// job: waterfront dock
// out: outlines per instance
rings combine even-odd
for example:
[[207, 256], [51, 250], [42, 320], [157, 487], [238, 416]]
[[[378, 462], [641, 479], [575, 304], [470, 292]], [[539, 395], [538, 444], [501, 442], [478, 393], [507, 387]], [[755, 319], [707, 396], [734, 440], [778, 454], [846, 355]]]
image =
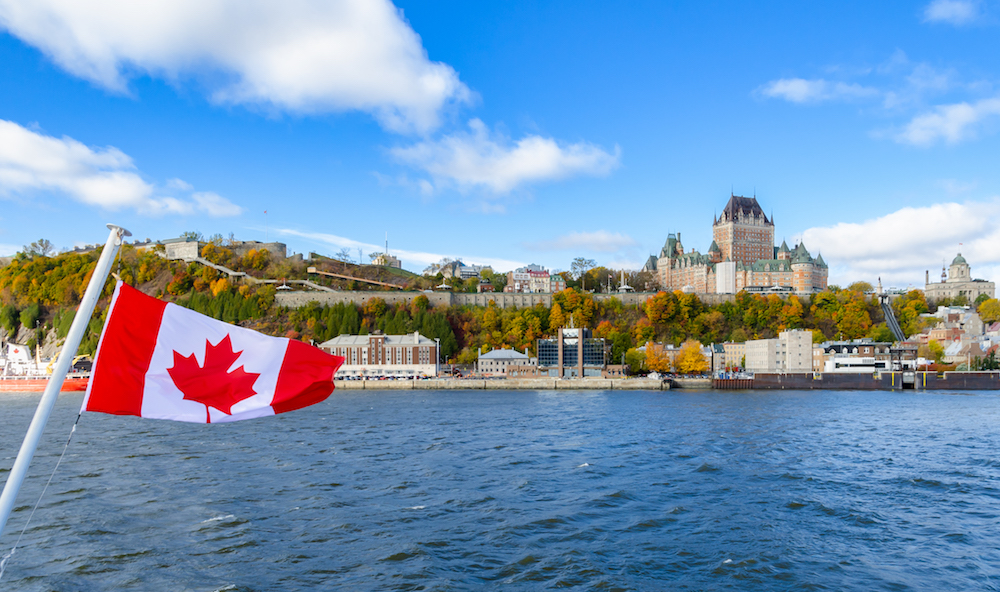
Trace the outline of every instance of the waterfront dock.
[[[502, 379], [451, 378], [439, 378], [426, 380], [336, 380], [335, 384], [337, 389], [352, 390], [576, 390], [670, 390], [670, 383], [655, 379], [642, 378], [614, 379], [589, 378], [581, 379], [530, 378]], [[710, 388], [710, 381], [705, 379], [706, 384], [705, 388]]]

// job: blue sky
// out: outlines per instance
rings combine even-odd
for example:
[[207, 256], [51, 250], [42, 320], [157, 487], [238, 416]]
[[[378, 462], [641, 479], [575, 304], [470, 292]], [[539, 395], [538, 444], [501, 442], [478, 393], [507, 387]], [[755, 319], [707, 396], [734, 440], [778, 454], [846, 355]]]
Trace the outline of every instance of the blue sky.
[[286, 242], [295, 252], [375, 251], [388, 233], [390, 250], [415, 272], [444, 256], [493, 265], [501, 271], [532, 262], [563, 270], [579, 255], [609, 266], [636, 268], [661, 247], [668, 233], [680, 231], [686, 249], [708, 250], [712, 217], [733, 193], [754, 196], [775, 217], [777, 241], [803, 241], [814, 256], [822, 252], [835, 283], [882, 278], [887, 285], [922, 285], [927, 268], [934, 278], [961, 248], [977, 277], [1000, 281], [1000, 51], [1000, 5], [992, 1], [769, 3], [707, 2], [452, 2], [164, 0], [123, 7], [115, 1], [0, 0], [0, 255], [44, 236], [61, 248], [104, 241], [108, 221], [128, 227], [138, 238], [168, 239], [188, 230]]

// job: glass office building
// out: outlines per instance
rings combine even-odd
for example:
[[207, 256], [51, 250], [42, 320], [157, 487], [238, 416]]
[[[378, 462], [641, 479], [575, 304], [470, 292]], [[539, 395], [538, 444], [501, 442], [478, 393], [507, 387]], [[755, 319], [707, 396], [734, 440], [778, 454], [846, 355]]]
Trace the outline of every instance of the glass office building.
[[557, 337], [552, 339], [539, 339], [537, 343], [538, 363], [539, 374], [554, 377], [572, 378], [593, 376], [600, 377], [605, 364], [605, 340], [601, 338], [592, 338], [590, 329], [577, 329], [560, 329]]

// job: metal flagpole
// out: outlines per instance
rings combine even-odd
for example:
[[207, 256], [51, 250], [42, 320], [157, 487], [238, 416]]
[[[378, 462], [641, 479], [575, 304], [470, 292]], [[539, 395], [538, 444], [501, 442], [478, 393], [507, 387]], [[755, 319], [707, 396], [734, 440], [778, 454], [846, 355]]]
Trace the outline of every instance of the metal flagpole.
[[0, 498], [0, 536], [2, 534], [47, 421], [92, 315], [96, 303], [102, 292], [112, 264], [124, 237], [132, 236], [129, 230], [108, 223], [110, 233], [88, 286], [73, 321], [62, 350], [54, 367], [51, 376], [34, 415], [13, 466], [10, 471]]

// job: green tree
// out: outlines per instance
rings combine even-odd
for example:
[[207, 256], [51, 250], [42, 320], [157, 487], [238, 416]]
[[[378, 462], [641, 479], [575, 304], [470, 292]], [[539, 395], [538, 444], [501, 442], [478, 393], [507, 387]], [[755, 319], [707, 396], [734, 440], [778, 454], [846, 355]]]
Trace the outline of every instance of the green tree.
[[630, 374], [638, 374], [644, 370], [646, 357], [644, 353], [639, 351], [637, 348], [629, 348], [625, 355], [625, 363], [629, 368]]
[[927, 346], [931, 356], [934, 360], [936, 364], [940, 364], [943, 360], [945, 353], [944, 347], [936, 340], [929, 340]]
[[35, 325], [41, 314], [40, 306], [35, 302], [20, 312], [20, 325], [30, 329], [34, 329]]
[[887, 323], [880, 323], [872, 327], [867, 336], [878, 342], [894, 342], [895, 338], [892, 332], [886, 324]]

